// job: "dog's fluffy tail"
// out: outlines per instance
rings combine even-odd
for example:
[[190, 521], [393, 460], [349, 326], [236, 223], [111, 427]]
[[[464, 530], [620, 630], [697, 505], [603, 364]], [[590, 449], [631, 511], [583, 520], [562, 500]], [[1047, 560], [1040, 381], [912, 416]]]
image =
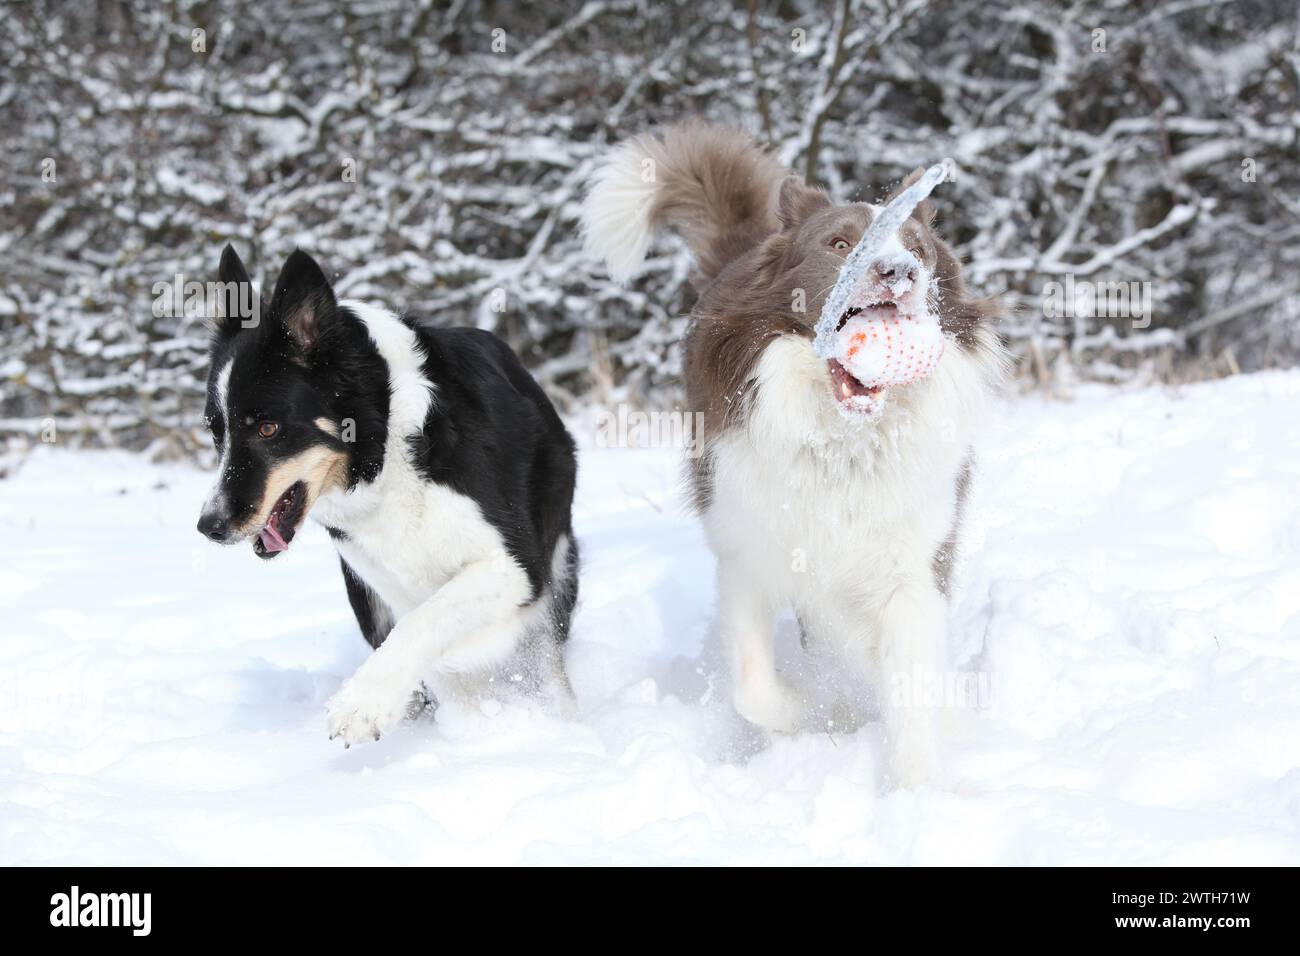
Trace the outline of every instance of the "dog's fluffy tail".
[[613, 278], [623, 282], [635, 274], [659, 228], [671, 228], [683, 235], [697, 262], [696, 282], [711, 280], [730, 262], [780, 227], [775, 214], [779, 188], [788, 171], [742, 132], [690, 121], [655, 134], [637, 136], [614, 148], [595, 173], [583, 205], [582, 218], [587, 250], [604, 259]]

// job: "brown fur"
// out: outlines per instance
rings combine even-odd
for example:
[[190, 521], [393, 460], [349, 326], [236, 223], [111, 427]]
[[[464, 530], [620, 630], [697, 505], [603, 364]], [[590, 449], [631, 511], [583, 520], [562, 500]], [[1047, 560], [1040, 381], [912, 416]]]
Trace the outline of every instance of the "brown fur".
[[[691, 122], [637, 140], [637, 146], [654, 160], [660, 189], [652, 217], [653, 224], [675, 229], [685, 238], [696, 258], [695, 284], [701, 291], [685, 341], [684, 373], [689, 411], [702, 413], [705, 454], [691, 460], [695, 505], [706, 508], [712, 494], [708, 445], [718, 434], [745, 421], [755, 367], [770, 341], [782, 335], [796, 335], [811, 339], [821, 309], [847, 254], [830, 246], [836, 238], [855, 246], [875, 214], [871, 206], [861, 203], [834, 205], [824, 193], [805, 184], [742, 133]], [[933, 230], [934, 206], [924, 201], [904, 226], [900, 238], [932, 274], [932, 300], [942, 326], [963, 348], [976, 348], [974, 330], [997, 312], [997, 301], [973, 296], [963, 282], [958, 257]], [[895, 195], [923, 173], [919, 169], [895, 191]]]
[[944, 597], [951, 597], [950, 590], [952, 575], [956, 562], [960, 535], [960, 530], [969, 493], [974, 463], [973, 457], [967, 457], [956, 479], [955, 502], [951, 528], [947, 536], [933, 557], [932, 564], [937, 588]]
[[687, 122], [667, 129], [659, 136], [645, 135], [634, 142], [655, 163], [654, 173], [660, 185], [651, 218], [656, 227], [668, 227], [682, 234], [696, 257], [696, 272], [691, 278], [698, 289], [706, 286], [730, 263], [752, 248], [780, 225], [776, 217], [777, 188], [788, 173], [778, 162], [743, 133], [698, 122]]

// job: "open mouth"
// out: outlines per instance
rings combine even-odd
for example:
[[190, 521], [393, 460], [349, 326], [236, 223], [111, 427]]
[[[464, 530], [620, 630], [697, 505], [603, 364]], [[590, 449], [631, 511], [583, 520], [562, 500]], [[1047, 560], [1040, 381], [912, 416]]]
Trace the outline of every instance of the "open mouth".
[[[852, 374], [839, 360], [834, 358], [826, 360], [835, 396], [842, 406], [852, 410], [869, 410], [874, 408], [885, 390], [883, 386], [867, 386]], [[899, 309], [897, 301], [887, 296], [857, 305], [846, 310], [837, 321], [836, 331], [841, 332], [849, 321], [859, 316], [864, 316], [869, 319], [886, 320], [892, 319], [897, 320]]]
[[871, 317], [884, 319], [897, 316], [899, 311], [898, 303], [894, 300], [889, 298], [882, 299], [847, 309], [840, 317], [836, 326], [836, 332], [841, 331], [848, 322], [853, 318], [864, 313]]
[[303, 516], [307, 490], [304, 482], [300, 481], [295, 483], [279, 497], [271, 511], [266, 523], [255, 537], [253, 547], [255, 552], [259, 557], [270, 558], [287, 549], [294, 536]]
[[835, 396], [841, 404], [851, 407], [859, 407], [873, 404], [884, 392], [884, 386], [869, 387], [860, 382], [836, 358], [826, 360]]

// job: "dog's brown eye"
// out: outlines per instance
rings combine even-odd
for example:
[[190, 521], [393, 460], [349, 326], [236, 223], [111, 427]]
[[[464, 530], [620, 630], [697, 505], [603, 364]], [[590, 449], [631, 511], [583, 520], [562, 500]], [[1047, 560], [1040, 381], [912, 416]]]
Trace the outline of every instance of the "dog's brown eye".
[[278, 433], [279, 425], [273, 422], [265, 421], [258, 424], [258, 435], [264, 439], [268, 439], [274, 437]]
[[841, 238], [838, 238], [832, 241], [832, 248], [838, 251], [846, 251], [851, 247], [848, 241]]

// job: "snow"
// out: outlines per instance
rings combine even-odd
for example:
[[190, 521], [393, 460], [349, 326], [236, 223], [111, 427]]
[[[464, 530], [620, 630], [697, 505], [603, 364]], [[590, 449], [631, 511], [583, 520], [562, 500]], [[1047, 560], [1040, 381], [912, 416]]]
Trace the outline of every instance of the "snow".
[[[365, 657], [325, 533], [310, 525], [285, 557], [263, 564], [248, 549], [208, 546], [192, 528], [210, 476], [188, 467], [151, 465], [125, 454], [44, 449], [0, 487], [0, 621], [0, 864], [460, 863], [1293, 864], [1300, 855], [1300, 370], [1172, 389], [1081, 391], [1073, 401], [1009, 401], [984, 442], [952, 613], [952, 666], [988, 677], [984, 707], [946, 710], [947, 781], [908, 792], [882, 788], [882, 731], [874, 718], [855, 733], [819, 733], [767, 742], [732, 717], [709, 632], [713, 560], [682, 500], [678, 455], [670, 449], [584, 449], [576, 518], [586, 566], [569, 660], [580, 712], [565, 720], [517, 699], [451, 705], [373, 745], [343, 751], [324, 734], [324, 701]], [[790, 621], [780, 635], [786, 667], [808, 679]]]
[[157, 170], [156, 179], [159, 188], [165, 193], [172, 195], [181, 195], [189, 198], [202, 205], [209, 206], [226, 199], [226, 191], [216, 186], [198, 181], [167, 167], [162, 167]]

